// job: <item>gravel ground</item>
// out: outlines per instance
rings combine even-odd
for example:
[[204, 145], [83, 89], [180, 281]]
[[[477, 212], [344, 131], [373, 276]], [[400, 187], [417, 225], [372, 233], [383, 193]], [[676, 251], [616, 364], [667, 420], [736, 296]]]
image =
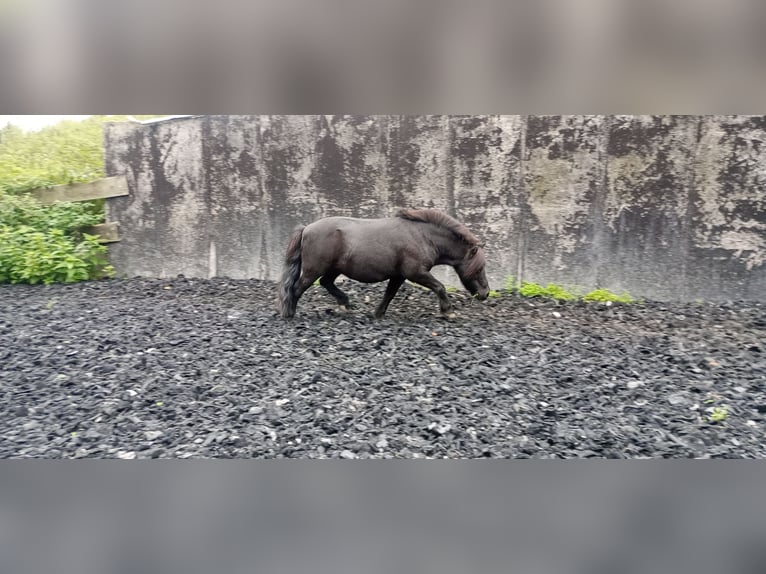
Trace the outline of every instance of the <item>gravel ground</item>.
[[[453, 292], [459, 319], [448, 322], [438, 316], [434, 295], [405, 284], [381, 322], [370, 318], [385, 286], [345, 283], [355, 309], [340, 315], [322, 288], [312, 288], [299, 303], [297, 317], [288, 323], [276, 317], [273, 282], [222, 280], [108, 280], [70, 285], [0, 286], [0, 457], [97, 458], [285, 458], [467, 458], [490, 457], [545, 458], [597, 457], [766, 458], [766, 305], [757, 303], [612, 305], [544, 302], [510, 295], [479, 302]], [[726, 420], [710, 421], [716, 407]]]

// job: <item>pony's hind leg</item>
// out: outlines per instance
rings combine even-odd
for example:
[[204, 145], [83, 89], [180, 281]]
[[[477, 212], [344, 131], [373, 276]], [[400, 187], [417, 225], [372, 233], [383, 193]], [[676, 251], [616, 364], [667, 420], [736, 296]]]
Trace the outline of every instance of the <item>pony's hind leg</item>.
[[287, 298], [283, 317], [287, 318], [294, 317], [296, 310], [298, 301], [305, 292], [314, 282], [317, 278], [316, 276], [308, 275], [303, 271], [292, 288]]
[[329, 293], [333, 297], [334, 297], [343, 311], [347, 310], [350, 306], [350, 301], [348, 295], [336, 286], [334, 282], [340, 274], [339, 272], [331, 271], [322, 276], [320, 283]]

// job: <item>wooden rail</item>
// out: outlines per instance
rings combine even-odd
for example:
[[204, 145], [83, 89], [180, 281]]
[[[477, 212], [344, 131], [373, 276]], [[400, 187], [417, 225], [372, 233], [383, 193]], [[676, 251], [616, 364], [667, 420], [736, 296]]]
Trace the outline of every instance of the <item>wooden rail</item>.
[[[63, 202], [73, 202], [124, 196], [129, 195], [128, 185], [125, 176], [113, 176], [90, 182], [61, 185], [36, 189], [30, 192], [33, 197], [42, 204], [51, 204]], [[117, 222], [107, 222], [102, 224], [91, 226], [82, 230], [86, 233], [99, 236], [99, 243], [111, 243], [120, 241]]]
[[129, 195], [128, 186], [125, 176], [114, 176], [90, 182], [61, 185], [37, 189], [30, 192], [38, 201], [44, 204], [49, 204], [61, 202], [83, 201]]

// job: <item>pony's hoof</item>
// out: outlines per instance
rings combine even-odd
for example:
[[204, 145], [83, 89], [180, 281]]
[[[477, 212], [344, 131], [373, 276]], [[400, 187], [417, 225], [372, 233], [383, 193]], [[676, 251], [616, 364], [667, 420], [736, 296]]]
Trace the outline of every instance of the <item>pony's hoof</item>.
[[456, 319], [457, 318], [457, 314], [453, 312], [449, 312], [447, 313], [443, 313], [442, 315], [445, 319], [452, 320]]
[[339, 305], [338, 307], [338, 311], [341, 313], [345, 313], [349, 312], [349, 308], [347, 306], [343, 305]]

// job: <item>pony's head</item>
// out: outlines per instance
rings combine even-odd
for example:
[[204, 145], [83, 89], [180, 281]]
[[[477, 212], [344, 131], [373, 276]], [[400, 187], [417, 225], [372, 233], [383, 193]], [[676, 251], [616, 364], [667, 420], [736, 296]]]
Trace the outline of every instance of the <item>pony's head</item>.
[[485, 266], [486, 260], [482, 245], [478, 244], [472, 244], [469, 247], [462, 262], [454, 267], [461, 282], [466, 289], [480, 300], [486, 300], [490, 290], [485, 271]]

